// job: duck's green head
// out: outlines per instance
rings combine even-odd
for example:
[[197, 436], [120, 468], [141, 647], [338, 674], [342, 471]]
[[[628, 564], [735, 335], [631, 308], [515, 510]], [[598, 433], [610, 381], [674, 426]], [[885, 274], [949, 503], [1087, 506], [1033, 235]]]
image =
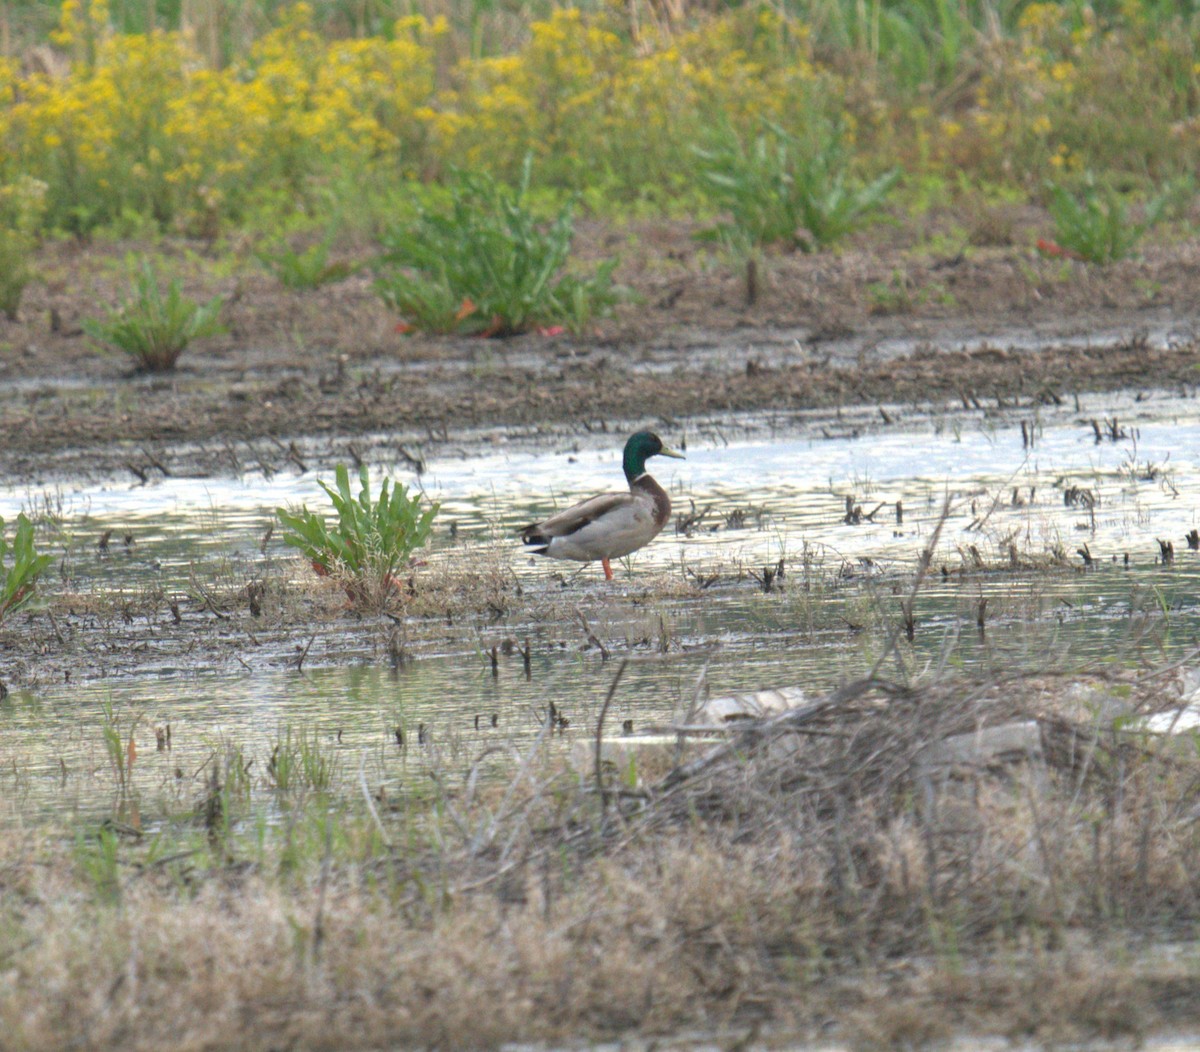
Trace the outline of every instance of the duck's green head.
[[650, 456], [661, 455], [683, 459], [685, 455], [666, 447], [657, 435], [648, 431], [640, 431], [631, 436], [625, 444], [623, 462], [624, 472], [629, 482], [631, 482], [646, 472], [645, 462]]

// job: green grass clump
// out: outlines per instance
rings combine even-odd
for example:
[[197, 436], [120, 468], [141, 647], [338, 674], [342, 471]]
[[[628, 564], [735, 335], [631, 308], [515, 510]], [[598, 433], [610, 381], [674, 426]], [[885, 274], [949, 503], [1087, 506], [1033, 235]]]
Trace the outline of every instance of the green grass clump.
[[1054, 221], [1058, 247], [1088, 262], [1107, 264], [1127, 257], [1148, 230], [1161, 219], [1171, 196], [1169, 190], [1159, 194], [1145, 205], [1140, 221], [1134, 220], [1128, 207], [1116, 190], [1109, 186], [1098, 186], [1093, 178], [1088, 178], [1082, 190], [1077, 194], [1060, 185], [1050, 186], [1049, 210]]
[[376, 289], [383, 300], [402, 314], [413, 329], [436, 333], [467, 332], [492, 336], [509, 336], [540, 326], [562, 323], [576, 330], [612, 307], [620, 297], [611, 279], [617, 260], [603, 261], [589, 277], [566, 273], [573, 234], [573, 205], [564, 205], [549, 223], [542, 223], [529, 204], [531, 165], [527, 159], [520, 184], [512, 190], [483, 173], [461, 173], [450, 187], [448, 208], [420, 206], [413, 219], [394, 225], [383, 234], [384, 252], [376, 265]]
[[31, 258], [37, 243], [37, 233], [45, 211], [46, 183], [23, 175], [12, 184], [0, 186], [0, 310], [9, 321], [16, 321], [24, 289], [34, 276]]
[[329, 256], [333, 238], [331, 233], [306, 248], [297, 251], [285, 242], [257, 253], [258, 259], [271, 273], [275, 275], [283, 286], [290, 289], [309, 289], [340, 281], [355, 271], [355, 265], [345, 261], [330, 261]]
[[440, 505], [435, 502], [423, 510], [420, 494], [409, 495], [404, 485], [397, 483], [389, 489], [389, 480], [383, 479], [377, 498], [371, 496], [368, 469], [361, 466], [359, 476], [361, 489], [356, 498], [351, 492], [348, 469], [338, 464], [335, 473], [336, 489], [321, 481], [338, 517], [335, 526], [328, 527], [323, 517], [303, 507], [296, 514], [279, 507], [275, 513], [287, 531], [283, 542], [300, 550], [319, 574], [342, 580], [352, 601], [365, 606], [381, 606], [396, 589], [395, 571], [428, 539]]
[[33, 272], [28, 262], [33, 243], [20, 231], [0, 224], [0, 310], [9, 321], [16, 321], [21, 300], [26, 285], [32, 280]]
[[281, 792], [304, 790], [323, 792], [331, 788], [337, 768], [336, 753], [322, 748], [318, 732], [288, 727], [279, 737], [273, 748], [266, 767], [268, 783]]
[[34, 541], [34, 527], [23, 513], [18, 515], [15, 533], [10, 546], [6, 535], [4, 519], [0, 519], [0, 622], [33, 599], [37, 581], [54, 560], [51, 556], [37, 553]]
[[821, 127], [808, 142], [769, 122], [749, 146], [729, 127], [708, 147], [695, 147], [706, 189], [714, 205], [730, 217], [714, 227], [709, 234], [743, 251], [779, 243], [789, 250], [816, 251], [836, 242], [878, 212], [899, 176], [892, 170], [866, 184], [850, 175], [850, 160], [838, 129]]
[[224, 330], [219, 318], [224, 302], [219, 296], [204, 304], [199, 304], [183, 296], [178, 279], [170, 280], [165, 294], [161, 291], [155, 269], [149, 258], [143, 258], [139, 266], [131, 267], [131, 296], [103, 320], [88, 319], [82, 323], [86, 332], [102, 343], [126, 353], [135, 359], [139, 371], [156, 372], [173, 370], [181, 354], [193, 340], [218, 334]]

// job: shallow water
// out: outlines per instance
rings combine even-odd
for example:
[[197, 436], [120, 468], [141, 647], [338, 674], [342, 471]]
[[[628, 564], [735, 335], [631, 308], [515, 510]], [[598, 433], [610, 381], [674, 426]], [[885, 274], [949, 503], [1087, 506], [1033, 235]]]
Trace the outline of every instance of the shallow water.
[[[650, 462], [676, 503], [676, 520], [700, 516], [691, 534], [666, 531], [605, 586], [597, 569], [524, 557], [513, 536], [518, 526], [621, 481], [618, 437], [537, 447], [536, 436], [498, 436], [462, 451], [431, 451], [421, 477], [403, 463], [373, 465], [443, 504], [431, 562], [486, 548], [510, 560], [528, 595], [577, 610], [617, 656], [632, 659], [608, 717], [615, 732], [628, 720], [638, 730], [683, 716], [694, 698], [798, 683], [816, 691], [869, 670], [880, 655], [882, 632], [858, 629], [876, 615], [898, 618], [897, 571], [912, 570], [950, 504], [917, 610], [920, 625], [908, 669], [1156, 658], [1191, 647], [1200, 633], [1200, 554], [1187, 549], [1200, 491], [1200, 405], [1193, 397], [1103, 398], [1037, 411], [967, 410], [933, 416], [874, 409], [836, 416], [802, 413], [692, 422], [665, 440], [687, 444], [687, 459]], [[556, 625], [509, 625], [503, 620], [471, 644], [426, 645], [414, 663], [394, 671], [371, 646], [351, 642], [303, 671], [249, 660], [236, 675], [210, 673], [193, 663], [146, 658], [147, 675], [96, 679], [11, 695], [1, 710], [0, 781], [9, 780], [6, 809], [27, 812], [39, 799], [89, 809], [114, 776], [103, 746], [104, 708], [124, 728], [134, 727], [147, 776], [168, 787], [177, 767], [188, 775], [224, 744], [234, 743], [263, 764], [288, 727], [314, 730], [347, 765], [369, 760], [381, 777], [402, 777], [407, 750], [418, 748], [461, 774], [487, 745], [524, 749], [538, 734], [550, 701], [571, 721], [564, 738], [590, 736], [615, 664], [581, 648], [582, 632]], [[186, 589], [191, 580], [246, 579], [268, 564], [299, 576], [310, 572], [269, 532], [275, 506], [325, 503], [311, 472], [218, 479], [165, 478], [146, 485], [64, 483], [47, 492], [0, 491], [0, 515], [9, 520], [22, 508], [45, 514], [58, 525], [41, 543], [60, 557], [60, 572], [76, 590]], [[722, 578], [699, 598], [641, 598], [638, 583], [656, 572]], [[509, 634], [531, 636], [532, 676], [526, 681], [518, 654], [502, 655], [494, 677], [488, 651]], [[957, 572], [1040, 559], [1057, 550], [1068, 567], [1049, 573]], [[737, 570], [771, 568], [785, 564], [785, 592], [765, 594]], [[172, 750], [158, 754], [153, 731], [171, 724]], [[1174, 565], [1159, 563], [1159, 538], [1175, 545]], [[975, 627], [981, 599], [989, 601], [986, 634]], [[847, 523], [847, 498], [869, 518]], [[1094, 564], [1083, 572], [1084, 544]]]
[[[1157, 537], [1171, 538], [1182, 548], [1184, 534], [1198, 525], [1194, 493], [1200, 437], [1200, 410], [1195, 399], [1164, 396], [1140, 399], [1107, 395], [1095, 402], [1023, 413], [993, 410], [914, 416], [884, 409], [894, 423], [881, 427], [879, 409], [835, 416], [799, 413], [714, 422], [694, 421], [666, 440], [689, 445], [687, 461], [655, 460], [649, 465], [674, 496], [677, 518], [709, 509], [690, 537], [664, 535], [635, 558], [638, 568], [739, 557], [755, 561], [797, 555], [806, 543], [849, 558], [911, 564], [949, 497], [952, 504], [942, 547], [1003, 545], [1012, 536], [1023, 550], [1039, 551], [1060, 543], [1071, 556], [1084, 541], [1097, 557], [1130, 556], [1140, 564], [1154, 560]], [[248, 473], [235, 478], [157, 478], [145, 485], [116, 480], [98, 484], [59, 483], [42, 491], [0, 489], [0, 515], [8, 519], [21, 509], [48, 512], [62, 523], [63, 540], [77, 557], [71, 568], [102, 586], [146, 577], [179, 585], [194, 564], [218, 557], [254, 560], [278, 505], [325, 502], [314, 473]], [[538, 438], [491, 436], [494, 446], [440, 451], [420, 477], [403, 461], [371, 465], [441, 501], [439, 548], [451, 526], [466, 540], [494, 537], [508, 541], [516, 527], [590, 493], [621, 486], [619, 437], [593, 436], [590, 445]], [[843, 521], [848, 497], [876, 520], [848, 528]], [[1094, 519], [1083, 502], [1065, 508], [1064, 493], [1071, 486], [1095, 500]], [[734, 512], [742, 512], [749, 529], [720, 529]], [[107, 559], [94, 549], [109, 530]], [[903, 503], [904, 523], [896, 525], [895, 502]], [[1097, 442], [1092, 420], [1106, 437]], [[1107, 437], [1115, 419], [1117, 440]], [[286, 551], [275, 542], [266, 552]]]

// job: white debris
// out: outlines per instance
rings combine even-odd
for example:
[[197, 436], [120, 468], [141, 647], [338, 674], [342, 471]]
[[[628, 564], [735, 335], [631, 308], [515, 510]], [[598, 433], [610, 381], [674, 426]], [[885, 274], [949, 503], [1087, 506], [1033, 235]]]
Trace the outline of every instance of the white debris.
[[747, 719], [762, 719], [774, 716], [807, 703], [807, 698], [802, 688], [793, 686], [709, 699], [698, 706], [689, 717], [687, 724], [719, 726]]

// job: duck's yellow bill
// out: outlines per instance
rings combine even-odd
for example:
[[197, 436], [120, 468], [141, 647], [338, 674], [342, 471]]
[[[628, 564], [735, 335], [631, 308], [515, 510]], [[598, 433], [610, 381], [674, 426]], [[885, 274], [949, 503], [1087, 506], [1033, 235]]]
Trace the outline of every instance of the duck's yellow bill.
[[660, 451], [660, 455], [666, 456], [679, 459], [686, 459], [685, 454], [664, 446]]

